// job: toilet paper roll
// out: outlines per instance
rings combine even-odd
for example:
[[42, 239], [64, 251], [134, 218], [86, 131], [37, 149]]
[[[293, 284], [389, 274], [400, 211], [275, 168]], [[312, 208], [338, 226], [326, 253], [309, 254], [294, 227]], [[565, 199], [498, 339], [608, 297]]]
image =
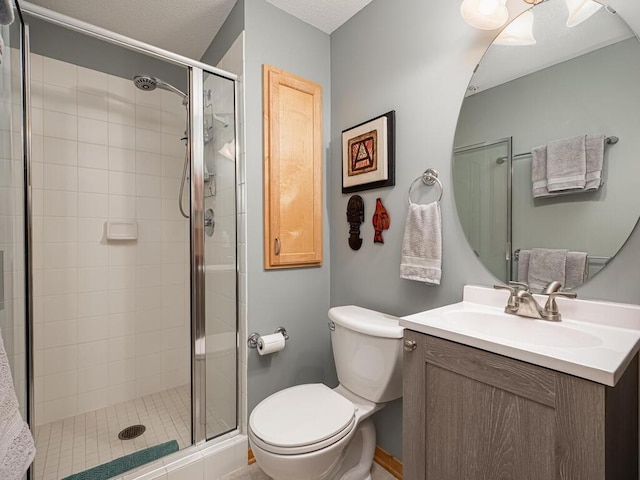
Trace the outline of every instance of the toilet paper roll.
[[284, 349], [285, 345], [285, 339], [282, 333], [275, 333], [268, 335], [261, 336], [258, 338], [257, 347], [258, 353], [261, 355], [265, 355], [273, 353], [278, 352]]

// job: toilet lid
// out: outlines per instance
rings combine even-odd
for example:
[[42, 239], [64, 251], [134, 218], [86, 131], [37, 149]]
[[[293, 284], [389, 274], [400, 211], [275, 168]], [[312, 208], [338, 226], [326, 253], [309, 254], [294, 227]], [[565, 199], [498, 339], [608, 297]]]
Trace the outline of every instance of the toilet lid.
[[339, 433], [354, 422], [355, 408], [352, 402], [322, 384], [306, 384], [285, 389], [274, 394], [264, 400], [256, 406], [250, 416], [249, 425], [253, 433], [267, 444], [280, 447], [296, 447], [314, 444], [332, 437]]

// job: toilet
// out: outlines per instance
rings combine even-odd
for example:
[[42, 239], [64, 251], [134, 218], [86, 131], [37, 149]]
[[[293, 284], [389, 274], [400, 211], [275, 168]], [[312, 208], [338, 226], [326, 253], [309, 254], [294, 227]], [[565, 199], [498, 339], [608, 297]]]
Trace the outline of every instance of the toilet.
[[322, 384], [303, 384], [276, 392], [258, 404], [251, 413], [249, 421], [249, 442], [257, 463], [264, 472], [275, 480], [369, 480], [376, 443], [375, 429], [371, 416], [388, 402], [402, 397], [402, 347], [403, 327], [399, 326], [398, 318], [356, 306], [342, 306], [329, 309], [329, 326], [339, 385], [334, 390]]

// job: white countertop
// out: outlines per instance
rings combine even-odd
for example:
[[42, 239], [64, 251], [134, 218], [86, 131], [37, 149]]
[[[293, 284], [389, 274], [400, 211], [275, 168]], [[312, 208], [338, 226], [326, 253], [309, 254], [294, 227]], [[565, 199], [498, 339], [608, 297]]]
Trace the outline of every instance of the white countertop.
[[[640, 347], [640, 306], [616, 303], [565, 299], [558, 298], [557, 302], [563, 318], [561, 322], [552, 322], [504, 314], [504, 308], [510, 293], [485, 287], [465, 286], [462, 302], [400, 318], [400, 325], [409, 329], [513, 358], [610, 386], [615, 385]], [[535, 295], [539, 303], [543, 306], [547, 297]]]

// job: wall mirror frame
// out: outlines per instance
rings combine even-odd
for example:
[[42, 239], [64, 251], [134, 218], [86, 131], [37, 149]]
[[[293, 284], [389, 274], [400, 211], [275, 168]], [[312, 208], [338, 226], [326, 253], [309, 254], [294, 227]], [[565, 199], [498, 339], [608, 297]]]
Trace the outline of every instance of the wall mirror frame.
[[[527, 11], [534, 19], [531, 35], [536, 44], [522, 45], [501, 44], [501, 36], [490, 45], [475, 71], [463, 102], [455, 135], [452, 171], [455, 200], [460, 221], [471, 248], [488, 270], [502, 282], [527, 280], [528, 258], [547, 249], [565, 252], [585, 260], [577, 277], [572, 259], [567, 261], [566, 279], [557, 278], [569, 288], [574, 288], [591, 278], [609, 263], [630, 236], [640, 217], [640, 198], [636, 186], [640, 177], [640, 162], [636, 158], [640, 149], [640, 92], [637, 87], [640, 76], [640, 41], [623, 19], [610, 7], [603, 5], [588, 19], [573, 27], [566, 26], [569, 12], [566, 0], [546, 0]], [[596, 188], [588, 189], [573, 185], [565, 191], [554, 191], [534, 198], [534, 180], [539, 179], [540, 147], [553, 153], [546, 156], [547, 178], [559, 168], [574, 168], [576, 157], [592, 163], [577, 175], [589, 175], [596, 169], [598, 145], [602, 148], [600, 179]], [[557, 153], [572, 142], [579, 150]], [[592, 145], [596, 145], [596, 162], [590, 155]], [[535, 162], [536, 170], [532, 180], [532, 166]]]

